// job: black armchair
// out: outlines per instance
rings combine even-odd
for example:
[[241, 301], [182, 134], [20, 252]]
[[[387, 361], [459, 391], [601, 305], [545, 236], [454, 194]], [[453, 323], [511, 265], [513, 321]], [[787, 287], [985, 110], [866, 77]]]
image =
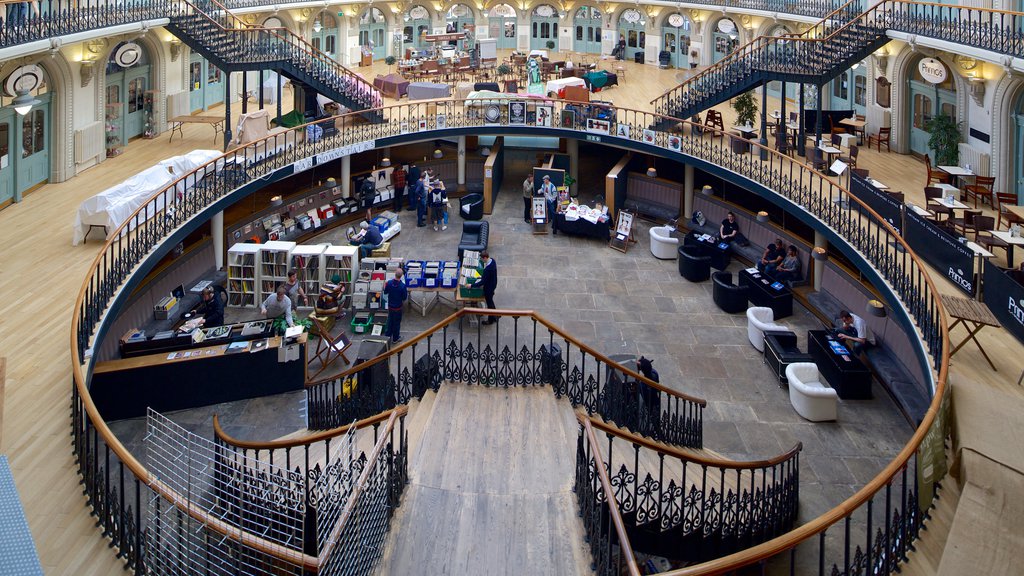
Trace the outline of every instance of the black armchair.
[[487, 248], [488, 244], [489, 228], [489, 222], [482, 220], [480, 221], [465, 221], [463, 224], [463, 230], [458, 249], [458, 257], [460, 261], [463, 259], [464, 251], [468, 250], [475, 251], [481, 251]]
[[781, 385], [787, 381], [785, 370], [788, 365], [797, 362], [815, 362], [810, 354], [801, 352], [797, 346], [797, 336], [791, 331], [764, 331], [765, 342], [763, 360], [772, 370]]
[[699, 249], [693, 246], [683, 245], [678, 248], [678, 267], [680, 275], [691, 282], [701, 282], [710, 279], [710, 257], [701, 255]]
[[478, 193], [464, 195], [460, 200], [460, 214], [464, 220], [481, 220], [483, 216], [483, 195]]
[[732, 279], [732, 272], [717, 271], [712, 274], [713, 288], [713, 299], [717, 306], [723, 311], [727, 313], [736, 313], [745, 312], [748, 300], [747, 295], [747, 287], [733, 284]]

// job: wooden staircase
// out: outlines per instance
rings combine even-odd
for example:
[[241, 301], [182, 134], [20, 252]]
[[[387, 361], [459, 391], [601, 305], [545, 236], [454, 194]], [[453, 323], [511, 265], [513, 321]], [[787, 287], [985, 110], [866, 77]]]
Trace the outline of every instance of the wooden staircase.
[[445, 382], [436, 394], [428, 391], [419, 405], [411, 405], [408, 425], [410, 454], [409, 482], [375, 573], [384, 574], [585, 574], [591, 572], [591, 558], [584, 542], [585, 536], [572, 489], [577, 438], [579, 426], [569, 401], [556, 399], [548, 388], [488, 388]]
[[899, 570], [903, 576], [933, 576], [937, 574], [948, 539], [960, 498], [961, 490], [956, 479], [947, 474], [942, 481], [933, 506], [928, 512], [928, 517], [923, 523], [921, 536], [914, 543], [915, 549], [907, 553], [907, 561], [900, 565]]

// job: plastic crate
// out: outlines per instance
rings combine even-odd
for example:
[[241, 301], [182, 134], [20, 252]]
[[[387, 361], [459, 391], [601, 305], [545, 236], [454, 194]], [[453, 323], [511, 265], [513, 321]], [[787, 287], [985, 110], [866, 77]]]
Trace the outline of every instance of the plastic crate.
[[471, 287], [463, 285], [459, 287], [460, 293], [461, 298], [483, 298], [483, 287]]
[[367, 333], [370, 331], [370, 327], [373, 325], [374, 315], [373, 313], [355, 313], [350, 324], [353, 332], [358, 334]]

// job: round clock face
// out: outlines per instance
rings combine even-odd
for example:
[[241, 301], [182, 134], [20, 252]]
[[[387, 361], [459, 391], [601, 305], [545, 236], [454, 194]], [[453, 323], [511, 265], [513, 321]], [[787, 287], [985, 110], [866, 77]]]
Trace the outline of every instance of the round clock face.
[[978, 63], [976, 59], [972, 57], [963, 55], [959, 55], [957, 58], [957, 62], [960, 67], [965, 70], [970, 70], [975, 68]]

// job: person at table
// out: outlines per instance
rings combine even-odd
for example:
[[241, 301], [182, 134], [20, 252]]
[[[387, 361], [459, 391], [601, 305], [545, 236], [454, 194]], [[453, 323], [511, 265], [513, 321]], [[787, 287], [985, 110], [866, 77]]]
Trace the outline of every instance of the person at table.
[[525, 223], [530, 223], [530, 215], [532, 204], [532, 200], [534, 193], [534, 177], [532, 173], [529, 173], [523, 183], [522, 188], [524, 207], [523, 219]]
[[203, 319], [202, 326], [206, 328], [221, 326], [224, 322], [224, 305], [221, 299], [217, 297], [213, 286], [207, 286], [202, 290], [200, 302], [188, 312], [182, 315], [185, 320], [196, 316], [201, 315]]
[[287, 280], [285, 284], [286, 294], [293, 303], [293, 304], [297, 306], [300, 300], [305, 304], [307, 303], [308, 299], [300, 283], [297, 279], [297, 270], [293, 269], [288, 271]]
[[426, 217], [427, 173], [421, 173], [416, 181], [410, 194], [411, 202], [415, 203], [415, 207], [417, 214], [417, 227], [426, 227], [425, 219]]
[[403, 306], [408, 296], [407, 288], [405, 284], [402, 280], [403, 270], [399, 267], [395, 272], [395, 276], [385, 284], [384, 292], [387, 297], [387, 301], [388, 317], [386, 330], [383, 336], [391, 338], [392, 343], [397, 343], [401, 341], [400, 331], [403, 312]]
[[408, 172], [406, 178], [407, 183], [411, 183], [410, 186], [408, 198], [408, 210], [412, 211], [416, 209], [414, 194], [414, 189], [421, 178], [421, 170], [414, 162], [410, 162]]
[[371, 226], [365, 221], [360, 223], [361, 232], [350, 240], [350, 244], [358, 246], [361, 259], [369, 256], [373, 250], [379, 248], [384, 242], [382, 235], [376, 226]]
[[730, 210], [721, 224], [719, 237], [723, 242], [734, 243], [740, 246], [745, 246], [749, 244], [746, 239], [739, 231], [739, 227], [734, 213]]
[[544, 196], [547, 204], [548, 218], [554, 221], [555, 210], [557, 198], [557, 190], [554, 184], [550, 181], [550, 177], [547, 175], [542, 176], [542, 183], [539, 189], [539, 194]]
[[758, 270], [770, 276], [773, 275], [778, 266], [783, 260], [786, 254], [782, 238], [777, 238], [774, 243], [768, 245], [757, 265]]
[[395, 213], [401, 212], [407, 183], [407, 173], [400, 164], [392, 171], [391, 178], [394, 191], [394, 195], [392, 209]]
[[859, 354], [867, 347], [873, 344], [873, 340], [870, 332], [863, 318], [846, 310], [841, 310], [839, 314], [840, 326], [838, 330], [837, 338], [850, 349], [853, 354]]
[[[497, 283], [497, 268], [496, 263], [487, 250], [483, 250], [480, 254], [481, 261], [483, 265], [481, 276], [474, 284], [475, 287], [482, 287], [487, 309], [496, 309], [493, 299]], [[481, 322], [483, 324], [494, 324], [497, 320], [497, 316], [489, 316], [488, 319]]]
[[266, 300], [261, 305], [260, 313], [270, 320], [283, 319], [284, 323], [289, 327], [294, 326], [292, 311], [292, 303], [286, 294], [286, 287], [282, 284], [277, 287], [276, 292], [268, 296]]
[[798, 256], [798, 251], [795, 245], [790, 245], [785, 256], [776, 268], [773, 276], [776, 281], [785, 283], [800, 279], [801, 275], [801, 263]]

